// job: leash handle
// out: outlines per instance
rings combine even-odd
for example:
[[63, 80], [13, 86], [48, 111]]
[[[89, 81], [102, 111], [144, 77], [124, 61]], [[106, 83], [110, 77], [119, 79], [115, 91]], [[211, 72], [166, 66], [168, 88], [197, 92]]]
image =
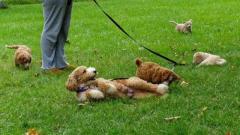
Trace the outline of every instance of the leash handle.
[[115, 24], [116, 27], [126, 35], [133, 41], [134, 41], [135, 44], [143, 48], [153, 54], [172, 63], [174, 66], [174, 67], [178, 65], [184, 65], [186, 64], [182, 64], [175, 61], [159, 53], [148, 48], [142, 44], [140, 43], [134, 38], [120, 25], [118, 24], [120, 23], [116, 23], [118, 22], [114, 20], [108, 13], [103, 10], [103, 9], [97, 1], [98, 0], [93, 0], [93, 1], [97, 6], [104, 14], [106, 16], [107, 16], [110, 21]]

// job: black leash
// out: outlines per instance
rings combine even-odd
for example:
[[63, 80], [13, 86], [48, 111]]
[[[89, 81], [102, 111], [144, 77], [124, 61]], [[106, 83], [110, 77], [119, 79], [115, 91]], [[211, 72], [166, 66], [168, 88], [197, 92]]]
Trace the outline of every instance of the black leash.
[[179, 63], [161, 54], [146, 47], [142, 44], [140, 43], [129, 34], [125, 31], [127, 30], [122, 29], [124, 28], [120, 26], [108, 13], [103, 10], [103, 9], [96, 0], [93, 0], [93, 1], [97, 6], [108, 18], [109, 20], [110, 18], [111, 22], [113, 22], [118, 29], [120, 30], [126, 35], [133, 41], [134, 41], [135, 44], [143, 48], [151, 53], [164, 59], [172, 63], [174, 66], [179, 65], [184, 65], [186, 64]]
[[125, 77], [121, 77], [119, 78], [109, 79], [112, 81], [121, 80], [125, 80], [130, 78], [128, 77], [129, 78]]

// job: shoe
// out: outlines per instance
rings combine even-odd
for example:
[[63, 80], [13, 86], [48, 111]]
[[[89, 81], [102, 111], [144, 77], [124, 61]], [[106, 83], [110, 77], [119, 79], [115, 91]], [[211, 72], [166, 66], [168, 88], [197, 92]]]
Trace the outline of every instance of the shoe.
[[66, 44], [70, 44], [70, 41], [68, 40], [65, 41]]
[[72, 70], [76, 69], [76, 66], [75, 66], [68, 64], [66, 67], [62, 68], [59, 69], [61, 70]]
[[58, 74], [62, 73], [62, 70], [57, 68], [53, 68], [51, 69], [44, 69], [43, 68], [42, 73], [47, 73]]

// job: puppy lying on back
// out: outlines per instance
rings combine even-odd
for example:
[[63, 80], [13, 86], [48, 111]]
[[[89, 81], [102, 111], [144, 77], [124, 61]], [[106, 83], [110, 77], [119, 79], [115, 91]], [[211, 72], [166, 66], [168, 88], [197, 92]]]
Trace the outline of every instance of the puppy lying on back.
[[16, 49], [15, 54], [15, 64], [17, 67], [21, 67], [25, 69], [29, 69], [31, 63], [32, 57], [31, 53], [31, 49], [24, 45], [12, 45], [8, 46], [5, 47], [12, 49]]
[[193, 62], [194, 64], [198, 64], [198, 68], [199, 66], [208, 65], [222, 65], [226, 63], [226, 60], [217, 55], [215, 55], [203, 52], [198, 52], [194, 54], [193, 58]]
[[187, 33], [192, 33], [192, 19], [190, 19], [190, 20], [185, 22], [181, 24], [179, 24], [174, 21], [170, 21], [170, 22], [175, 24], [176, 25], [176, 29], [178, 32]]
[[152, 96], [157, 95], [155, 96], [167, 94], [168, 90], [168, 86], [165, 84], [155, 84], [149, 83], [137, 77], [131, 77], [127, 79], [109, 80], [102, 78], [96, 78], [97, 72], [95, 68], [89, 67], [81, 66], [77, 68], [70, 74], [66, 83], [66, 87], [69, 91], [76, 92], [77, 94], [77, 99], [81, 102], [103, 99], [107, 97], [122, 98], [126, 97], [135, 98], [141, 98], [152, 95]]
[[171, 84], [172, 82], [181, 80], [181, 79], [177, 74], [172, 71], [157, 64], [152, 62], [144, 62], [140, 59], [137, 59], [136, 62], [137, 67], [136, 76], [148, 82], [154, 83], [155, 84], [159, 84], [163, 83], [167, 84]]

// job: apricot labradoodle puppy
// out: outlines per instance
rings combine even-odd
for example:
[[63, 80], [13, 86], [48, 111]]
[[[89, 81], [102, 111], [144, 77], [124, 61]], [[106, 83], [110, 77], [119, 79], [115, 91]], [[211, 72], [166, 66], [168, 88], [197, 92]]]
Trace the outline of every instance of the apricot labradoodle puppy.
[[69, 91], [73, 91], [77, 93], [77, 99], [81, 102], [83, 102], [91, 100], [96, 100], [103, 99], [107, 97], [122, 98], [126, 97], [135, 98], [140, 98], [145, 97], [151, 95], [163, 95], [168, 92], [168, 86], [164, 84], [159, 84], [161, 85], [149, 83], [137, 77], [132, 77], [128, 79], [110, 80], [109, 80], [102, 78], [96, 78], [96, 76], [97, 72], [95, 68], [89, 67], [81, 66], [77, 68], [70, 74], [66, 83], [66, 87]]
[[150, 82], [156, 84], [162, 84], [160, 83], [170, 84], [175, 81], [179, 81], [181, 80], [180, 76], [175, 73], [169, 69], [166, 68], [161, 66], [158, 64], [151, 62], [144, 62], [140, 59], [137, 59], [136, 62], [137, 67], [136, 76], [148, 82]]
[[15, 54], [15, 63], [16, 67], [21, 67], [25, 69], [25, 70], [29, 69], [31, 63], [32, 57], [31, 53], [31, 49], [24, 45], [9, 45], [8, 47], [8, 45], [5, 47], [12, 49], [16, 49]]
[[203, 52], [196, 52], [193, 57], [193, 63], [198, 65], [198, 67], [202, 66], [206, 65], [204, 66], [213, 65], [224, 65], [226, 62], [226, 60], [217, 55], [215, 55]]
[[187, 33], [192, 33], [192, 19], [189, 20], [183, 23], [179, 24], [174, 21], [170, 21], [170, 22], [175, 24], [176, 26], [176, 28], [175, 28], [178, 32]]

